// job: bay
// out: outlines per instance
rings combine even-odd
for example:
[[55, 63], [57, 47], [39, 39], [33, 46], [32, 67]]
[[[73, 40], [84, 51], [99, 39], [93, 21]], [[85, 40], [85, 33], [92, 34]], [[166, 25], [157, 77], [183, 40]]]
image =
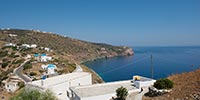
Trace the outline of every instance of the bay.
[[116, 81], [132, 79], [133, 74], [134, 75], [139, 75], [147, 77], [151, 77], [151, 59], [150, 57], [152, 54], [153, 58], [153, 66], [154, 72], [153, 77], [154, 79], [158, 79], [166, 77], [170, 75], [175, 74], [192, 71], [197, 69], [200, 68], [200, 47], [132, 47], [135, 53], [133, 56], [113, 57], [115, 58], [102, 59], [94, 61], [90, 61], [83, 64], [95, 71], [105, 82], [109, 82]]

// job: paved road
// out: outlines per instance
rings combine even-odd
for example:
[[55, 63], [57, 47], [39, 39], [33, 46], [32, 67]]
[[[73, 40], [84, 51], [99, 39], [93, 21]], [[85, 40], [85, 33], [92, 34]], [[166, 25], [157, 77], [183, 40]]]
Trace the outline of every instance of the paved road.
[[23, 67], [29, 60], [30, 62], [29, 58], [28, 60], [24, 61], [19, 67], [14, 70], [14, 74], [21, 78], [25, 83], [33, 81], [32, 80], [32, 79], [22, 73]]
[[135, 96], [133, 100], [142, 100], [142, 98], [144, 95], [144, 94], [148, 92], [148, 87], [143, 87], [143, 92], [142, 92]]
[[76, 69], [72, 72], [82, 72], [84, 70], [79, 66], [81, 65], [76, 64]]
[[142, 100], [142, 98], [144, 95], [144, 94], [148, 92], [148, 87], [143, 87], [143, 91], [141, 92], [137, 91], [139, 92], [134, 92], [129, 94], [126, 99], [127, 100]]

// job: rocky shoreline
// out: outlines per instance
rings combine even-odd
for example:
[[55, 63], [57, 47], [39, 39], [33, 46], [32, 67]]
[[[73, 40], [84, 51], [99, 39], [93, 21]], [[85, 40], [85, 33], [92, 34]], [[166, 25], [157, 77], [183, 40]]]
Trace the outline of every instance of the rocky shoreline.
[[[134, 55], [134, 50], [133, 52], [132, 48], [130, 48], [126, 50], [123, 54], [110, 56], [100, 57], [95, 58], [93, 59], [82, 61], [81, 60], [80, 64], [86, 66], [89, 70], [94, 73], [97, 78], [98, 76], [98, 80], [102, 80], [101, 84], [102, 83], [106, 83], [105, 82], [102, 77], [98, 74], [92, 69], [88, 67], [83, 63], [85, 63], [94, 61], [98, 60], [111, 58], [123, 56], [130, 56]], [[93, 81], [95, 81], [94, 79]], [[126, 46], [126, 48], [127, 48], [127, 47]]]
[[122, 54], [110, 55], [99, 57], [94, 58], [81, 61], [80, 62], [81, 64], [85, 64], [84, 63], [98, 60], [110, 58], [124, 56], [130, 56], [134, 55], [134, 53], [133, 49], [128, 47], [123, 47], [125, 48], [129, 48], [125, 50]]

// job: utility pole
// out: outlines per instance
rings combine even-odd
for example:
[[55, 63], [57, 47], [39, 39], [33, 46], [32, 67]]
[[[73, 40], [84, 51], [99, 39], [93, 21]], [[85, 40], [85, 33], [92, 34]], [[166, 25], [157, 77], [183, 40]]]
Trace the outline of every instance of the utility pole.
[[154, 72], [153, 67], [153, 57], [151, 53], [151, 78], [153, 79]]

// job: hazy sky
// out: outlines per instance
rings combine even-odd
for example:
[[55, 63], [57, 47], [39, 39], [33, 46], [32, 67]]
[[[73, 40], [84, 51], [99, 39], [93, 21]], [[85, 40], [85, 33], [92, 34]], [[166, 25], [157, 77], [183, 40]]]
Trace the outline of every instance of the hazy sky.
[[173, 46], [180, 45], [178, 46], [193, 45], [200, 45], [200, 0], [0, 0], [0, 28], [8, 28], [39, 29], [45, 31], [49, 31], [54, 32], [71, 37], [89, 41], [98, 42], [102, 42], [117, 45], [140, 46]]

